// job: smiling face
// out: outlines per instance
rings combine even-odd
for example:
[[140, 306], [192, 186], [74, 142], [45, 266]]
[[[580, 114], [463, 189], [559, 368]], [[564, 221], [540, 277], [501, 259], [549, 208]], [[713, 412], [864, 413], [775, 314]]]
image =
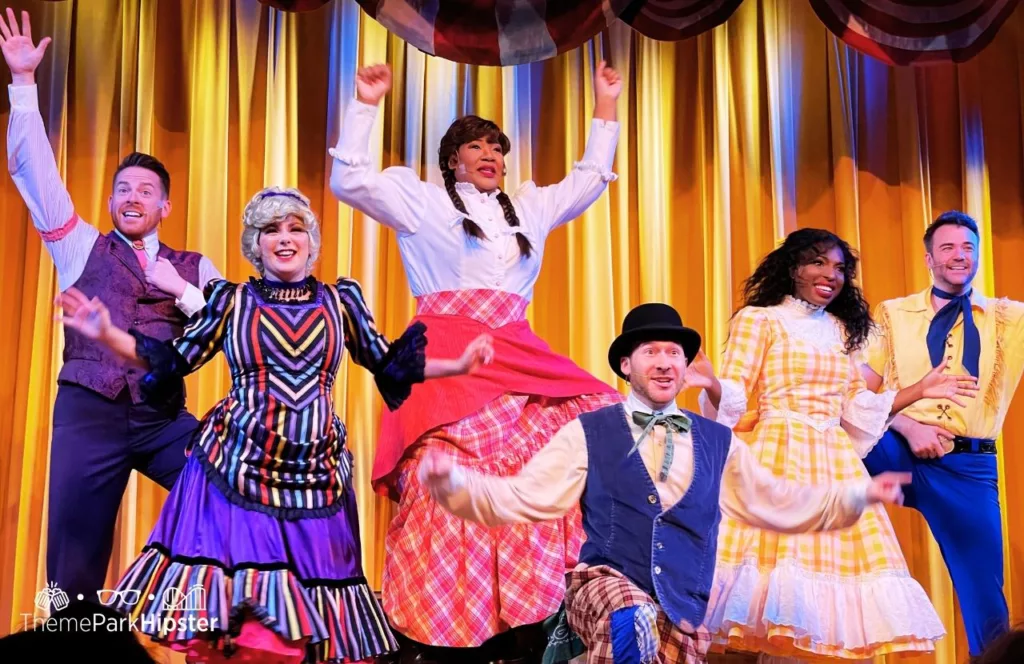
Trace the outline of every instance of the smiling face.
[[114, 225], [123, 235], [132, 240], [140, 240], [153, 232], [170, 212], [170, 203], [166, 196], [159, 176], [151, 170], [137, 166], [130, 166], [123, 169], [117, 174], [111, 195], [108, 202], [109, 210]]
[[668, 341], [651, 341], [639, 344], [628, 357], [620, 358], [620, 368], [622, 373], [628, 376], [631, 388], [639, 399], [654, 410], [662, 410], [675, 401], [682, 388], [687, 366], [687, 361], [683, 348], [679, 343]]
[[439, 144], [438, 157], [446, 186], [450, 188], [457, 182], [472, 184], [478, 191], [489, 193], [498, 189], [505, 170], [505, 159], [512, 147], [509, 139], [494, 122], [474, 115], [468, 115], [457, 119], [449, 127]]
[[825, 307], [837, 297], [845, 284], [846, 276], [846, 263], [844, 254], [840, 247], [834, 246], [827, 251], [811, 258], [809, 262], [798, 267], [794, 275], [794, 295], [798, 298], [815, 305]]
[[932, 273], [935, 286], [950, 293], [959, 294], [968, 291], [978, 269], [978, 237], [972, 230], [966, 227], [953, 224], [946, 224], [935, 229], [931, 239], [931, 250], [926, 253], [926, 263]]
[[504, 151], [499, 143], [491, 141], [485, 138], [480, 138], [461, 145], [449, 161], [449, 166], [454, 172], [457, 181], [472, 183], [480, 192], [491, 192], [499, 187], [500, 179], [505, 171], [504, 158]]
[[307, 267], [310, 253], [310, 236], [302, 219], [294, 215], [290, 215], [279, 221], [273, 222], [262, 228], [259, 234], [259, 247], [265, 276], [271, 280], [294, 283], [304, 280], [307, 275]]

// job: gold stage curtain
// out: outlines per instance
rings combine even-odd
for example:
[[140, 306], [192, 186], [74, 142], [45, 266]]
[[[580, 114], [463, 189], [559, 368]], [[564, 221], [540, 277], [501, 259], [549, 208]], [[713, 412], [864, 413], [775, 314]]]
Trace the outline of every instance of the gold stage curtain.
[[[11, 7], [31, 10], [35, 37], [54, 38], [38, 76], [44, 118], [77, 211], [105, 232], [112, 227], [105, 207], [114, 166], [132, 148], [156, 154], [171, 170], [173, 211], [161, 230], [164, 242], [203, 252], [233, 281], [253, 274], [239, 250], [241, 208], [265, 184], [296, 185], [309, 194], [324, 223], [324, 249], [316, 274], [327, 280], [344, 273], [359, 280], [385, 332], [399, 335], [415, 310], [392, 233], [335, 201], [327, 184], [339, 123], [358, 65], [386, 61], [395, 68], [395, 91], [386, 99], [370, 143], [382, 165], [408, 163], [436, 181], [437, 142], [454, 116], [471, 111], [498, 120], [512, 140], [506, 189], [532, 178], [543, 185], [558, 180], [583, 153], [592, 107], [591, 67], [602, 52], [626, 77], [619, 107], [622, 130], [615, 169], [620, 177], [583, 217], [552, 234], [529, 316], [541, 337], [602, 379], [614, 381], [605, 352], [629, 307], [653, 299], [670, 302], [703, 334], [711, 360], [719, 362], [739, 284], [784, 234], [802, 226], [826, 227], [842, 235], [863, 253], [862, 283], [872, 303], [928, 286], [920, 234], [942, 209], [963, 208], [983, 224], [981, 291], [1024, 299], [1024, 166], [1022, 160], [1024, 13], [1016, 11], [991, 46], [968, 63], [910, 70], [889, 68], [852, 50], [827, 32], [808, 5], [784, 0], [749, 0], [721, 27], [688, 42], [666, 43], [641, 38], [621, 23], [578, 50], [541, 63], [506, 69], [467, 67], [428, 57], [390, 35], [351, 0], [337, 0], [312, 13], [279, 13], [253, 0], [101, 0], [50, 2], [22, 0]], [[6, 325], [0, 326], [0, 496], [0, 624], [19, 630], [45, 580], [48, 441], [63, 336], [54, 316], [55, 272], [10, 177], [3, 177], [1, 201], [5, 234], [0, 251]], [[335, 396], [354, 451], [365, 568], [378, 588], [390, 503], [373, 495], [368, 484], [381, 403], [368, 373], [348, 363]], [[966, 660], [966, 646], [950, 581], [926, 526], [916, 513], [895, 507], [893, 519], [912, 570], [932, 597], [949, 631], [933, 661], [949, 664]], [[1007, 591], [1015, 618], [1024, 610], [1024, 499], [1005, 479], [1024, 464], [1024, 406], [1018, 401], [1007, 422], [1001, 452]], [[166, 493], [146, 478], [133, 477], [120, 511], [108, 588], [145, 542]], [[201, 416], [225, 392], [229, 379], [222, 361], [213, 361], [188, 380], [190, 409]], [[687, 393], [684, 405], [696, 408], [696, 395]]]

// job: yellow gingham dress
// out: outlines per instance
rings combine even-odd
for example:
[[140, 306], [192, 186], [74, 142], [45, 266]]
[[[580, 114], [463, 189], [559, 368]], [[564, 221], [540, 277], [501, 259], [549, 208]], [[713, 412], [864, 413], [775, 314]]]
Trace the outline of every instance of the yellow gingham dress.
[[[789, 535], [754, 528], [724, 516], [719, 533], [718, 562], [705, 625], [712, 632], [716, 646], [807, 659], [828, 658], [859, 659], [899, 651], [931, 651], [946, 631], [922, 587], [911, 577], [885, 509], [878, 504], [867, 508], [856, 525], [842, 531]], [[790, 297], [781, 305], [765, 308], [744, 307], [733, 319], [721, 374], [724, 395], [716, 413], [701, 395], [704, 413], [735, 429], [761, 463], [779, 476], [805, 483], [843, 482], [869, 478], [861, 458], [884, 432], [895, 393], [869, 393], [858, 369], [858, 360], [844, 353], [842, 325], [826, 311]], [[754, 397], [756, 412], [747, 412], [748, 396]]]

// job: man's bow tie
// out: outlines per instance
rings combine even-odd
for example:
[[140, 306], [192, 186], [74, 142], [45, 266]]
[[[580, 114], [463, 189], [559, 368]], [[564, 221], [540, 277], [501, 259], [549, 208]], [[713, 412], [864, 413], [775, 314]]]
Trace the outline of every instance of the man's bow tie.
[[636, 451], [642, 442], [656, 425], [662, 425], [666, 428], [665, 447], [665, 453], [659, 474], [659, 481], [666, 481], [673, 461], [674, 451], [674, 444], [672, 438], [673, 432], [688, 433], [691, 428], [691, 420], [685, 414], [674, 414], [670, 415], [646, 413], [638, 411], [633, 411], [632, 418], [635, 424], [644, 428], [643, 432], [631, 450], [630, 454]]

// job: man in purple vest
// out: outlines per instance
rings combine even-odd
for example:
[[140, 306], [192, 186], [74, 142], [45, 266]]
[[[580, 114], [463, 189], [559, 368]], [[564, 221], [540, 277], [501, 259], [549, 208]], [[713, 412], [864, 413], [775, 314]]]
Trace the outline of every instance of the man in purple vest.
[[[61, 180], [39, 109], [34, 73], [51, 39], [33, 45], [27, 11], [23, 12], [20, 30], [10, 9], [7, 22], [0, 16], [0, 48], [13, 75], [9, 91], [11, 106], [7, 143], [10, 173], [55, 264], [61, 292], [73, 286], [90, 296], [103, 298], [117, 324], [166, 340], [180, 335], [189, 317], [204, 306], [203, 286], [220, 275], [208, 259], [196, 253], [172, 250], [158, 241], [157, 228], [171, 211], [169, 173], [157, 159], [137, 152], [125, 158], [115, 171], [109, 209], [115, 230], [105, 235], [79, 217]], [[184, 449], [198, 423], [184, 408], [184, 386], [168, 408], [146, 404], [139, 384], [144, 372], [128, 367], [106, 349], [67, 328], [55, 405], [50, 459], [47, 546], [47, 579], [74, 600], [109, 601], [96, 595], [102, 589], [112, 547], [113, 531], [121, 499], [133, 468], [169, 490], [185, 462]]]
[[678, 313], [667, 304], [651, 303], [634, 308], [625, 319], [620, 336], [611, 345], [608, 359], [614, 371], [629, 382], [631, 390], [626, 402], [582, 415], [565, 426], [515, 477], [494, 477], [456, 466], [446, 456], [428, 455], [420, 465], [419, 478], [442, 506], [462, 518], [493, 526], [560, 518], [579, 501], [587, 538], [580, 555], [580, 564], [569, 574], [565, 608], [568, 625], [585, 643], [589, 662], [609, 663], [705, 661], [711, 638], [703, 624], [715, 567], [718, 529], [722, 511], [758, 527], [792, 533], [847, 528], [855, 523], [868, 503], [898, 501], [910, 475], [891, 473], [849, 484], [805, 485], [777, 478], [754, 458], [728, 428], [678, 407], [675, 400], [684, 387], [711, 387], [716, 380], [709, 362], [699, 351], [701, 340], [697, 331], [684, 327]]

